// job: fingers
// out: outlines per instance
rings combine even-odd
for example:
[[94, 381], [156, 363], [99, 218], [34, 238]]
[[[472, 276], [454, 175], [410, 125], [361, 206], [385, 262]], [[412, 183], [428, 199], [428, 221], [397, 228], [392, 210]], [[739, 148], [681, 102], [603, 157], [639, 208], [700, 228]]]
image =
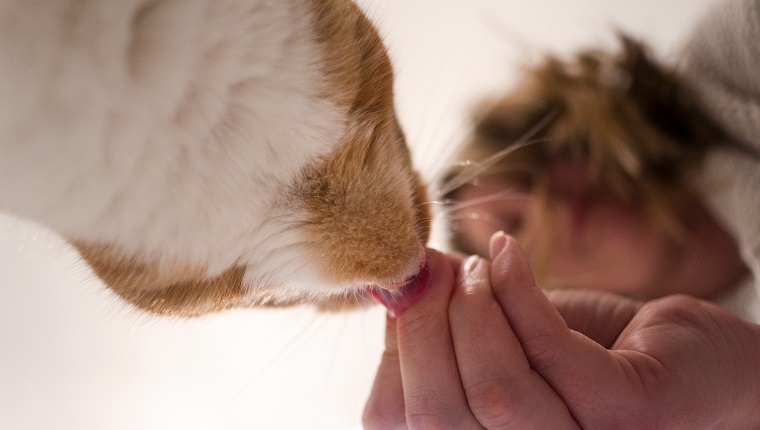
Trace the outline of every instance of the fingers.
[[[621, 410], [620, 399], [631, 398], [630, 371], [621, 358], [590, 339], [569, 329], [562, 316], [535, 285], [527, 262], [515, 242], [503, 235], [496, 235], [492, 243], [493, 264], [475, 257], [458, 266], [459, 260], [431, 251], [431, 277], [429, 290], [398, 318], [387, 321], [386, 348], [363, 420], [367, 429], [422, 428], [572, 428], [621, 424], [610, 416], [609, 411]], [[639, 305], [630, 303], [616, 310], [611, 299], [591, 305], [618, 317], [624, 326]], [[576, 298], [556, 297], [575, 328], [589, 323], [579, 314], [571, 318]], [[620, 333], [616, 325], [610, 332]], [[612, 336], [605, 331], [599, 337]]]
[[385, 349], [374, 382], [369, 399], [365, 407], [363, 418], [364, 429], [371, 430], [375, 429], [384, 430], [406, 429], [405, 410], [402, 382], [397, 344], [396, 327], [396, 319], [388, 317], [386, 321], [386, 328]]
[[491, 248], [493, 262], [490, 274], [490, 280], [493, 287], [493, 293], [518, 337], [532, 366], [540, 365], [539, 369], [553, 366], [554, 354], [543, 354], [556, 350], [552, 346], [556, 342], [568, 343], [569, 330], [563, 318], [551, 304], [546, 297], [535, 285], [531, 270], [525, 257], [514, 239], [498, 232], [492, 239]]
[[512, 327], [532, 368], [540, 374], [562, 398], [579, 424], [585, 428], [619, 428], [621, 424], [615, 419], [624, 413], [629, 406], [624, 400], [639, 400], [641, 386], [632, 381], [632, 368], [624, 356], [607, 350], [597, 343], [579, 333], [569, 329], [563, 318], [540, 290], [535, 287], [527, 260], [515, 241], [502, 233], [494, 238], [493, 259], [490, 275], [493, 293]]
[[623, 330], [630, 322], [642, 306], [642, 303], [632, 299], [612, 293], [596, 290], [554, 290], [545, 293], [554, 307], [558, 310], [570, 329], [580, 332], [606, 348], [611, 348]]
[[462, 384], [470, 409], [481, 424], [488, 429], [517, 428], [578, 428], [576, 423], [559, 397], [541, 377], [531, 369], [519, 342], [491, 291], [488, 262], [478, 257], [469, 257], [462, 266], [449, 307], [452, 340], [455, 348]]
[[[435, 329], [435, 324], [447, 327], [447, 320], [440, 321], [440, 316], [445, 316], [445, 307], [441, 301], [447, 298], [451, 291], [454, 277], [463, 257], [456, 255], [445, 256], [431, 250], [431, 286], [427, 289], [435, 291], [432, 303], [423, 305], [427, 309], [443, 309], [425, 322], [425, 312], [408, 311], [404, 316], [404, 347], [407, 352], [404, 359], [414, 361], [404, 365], [409, 394], [405, 396], [398, 345], [398, 318], [388, 317], [386, 324], [386, 340], [385, 349], [363, 417], [364, 427], [368, 429], [408, 429], [406, 418], [406, 397], [416, 399], [409, 409], [412, 419], [412, 428], [425, 428], [427, 422], [437, 419], [443, 423], [459, 422], [454, 417], [455, 408], [451, 408], [451, 395], [425, 400], [431, 393], [436, 395], [460, 392], [458, 375], [451, 371], [445, 372], [452, 381], [446, 388], [441, 388], [443, 384], [438, 384], [440, 375], [426, 366], [430, 362], [440, 362], [442, 368], [455, 368], [456, 364], [452, 360], [453, 355], [440, 354], [436, 349], [445, 343], [450, 346], [448, 332]], [[426, 331], [432, 331], [435, 336], [428, 336], [420, 332], [416, 332], [416, 327], [422, 327]], [[460, 412], [464, 410], [464, 396], [458, 398]], [[417, 347], [424, 351], [428, 351], [429, 356], [414, 353]], [[426, 383], [430, 378], [435, 383]], [[422, 365], [418, 367], [420, 356]], [[405, 333], [412, 328], [412, 333]], [[429, 291], [425, 296], [432, 295]]]
[[431, 284], [425, 295], [397, 319], [398, 329], [398, 349], [405, 402], [407, 426], [412, 429], [445, 428], [481, 428], [479, 424], [470, 411], [462, 389], [456, 358], [451, 340], [447, 313], [448, 305], [454, 282], [454, 269], [446, 256], [431, 251], [432, 273]]
[[[461, 258], [444, 256], [432, 251], [431, 284], [427, 292], [417, 303], [396, 319], [387, 320], [386, 348], [364, 415], [365, 428], [370, 429], [420, 428], [577, 428], [575, 421], [562, 401], [540, 375], [531, 369], [519, 342], [491, 291], [489, 264], [482, 259], [472, 258], [463, 263]], [[525, 281], [533, 282], [529, 276]]]

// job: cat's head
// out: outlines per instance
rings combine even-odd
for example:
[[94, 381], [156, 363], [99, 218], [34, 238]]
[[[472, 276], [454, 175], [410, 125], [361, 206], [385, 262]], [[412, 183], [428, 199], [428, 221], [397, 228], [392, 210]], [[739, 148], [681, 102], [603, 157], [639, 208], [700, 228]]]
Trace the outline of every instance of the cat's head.
[[332, 101], [342, 109], [345, 123], [339, 141], [331, 143], [329, 152], [309, 162], [292, 178], [278, 188], [265, 215], [251, 214], [267, 227], [256, 230], [252, 240], [239, 255], [237, 262], [209, 276], [208, 267], [176, 263], [155, 265], [148, 259], [131, 257], [112, 244], [75, 242], [76, 247], [101, 279], [120, 296], [141, 309], [163, 314], [192, 315], [236, 307], [271, 306], [312, 303], [326, 309], [345, 308], [363, 302], [368, 285], [398, 291], [425, 266], [425, 244], [428, 238], [430, 218], [427, 207], [425, 186], [412, 167], [412, 160], [394, 110], [392, 68], [386, 51], [375, 29], [354, 4], [347, 1], [313, 1], [316, 33], [326, 49], [321, 66], [328, 82], [323, 97]]

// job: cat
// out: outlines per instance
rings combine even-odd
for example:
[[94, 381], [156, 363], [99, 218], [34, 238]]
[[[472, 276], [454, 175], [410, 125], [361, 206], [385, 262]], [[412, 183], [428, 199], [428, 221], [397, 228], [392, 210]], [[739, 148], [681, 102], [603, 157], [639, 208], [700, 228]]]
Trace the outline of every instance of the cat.
[[425, 267], [425, 249], [430, 223], [425, 186], [415, 170], [394, 110], [392, 65], [375, 27], [355, 4], [348, 0], [132, 0], [36, 2], [5, 0], [0, 12], [0, 53], [0, 210], [46, 225], [70, 242], [108, 287], [137, 308], [158, 314], [193, 316], [235, 307], [272, 306], [313, 303], [324, 309], [352, 307], [365, 300], [369, 286], [398, 292]]

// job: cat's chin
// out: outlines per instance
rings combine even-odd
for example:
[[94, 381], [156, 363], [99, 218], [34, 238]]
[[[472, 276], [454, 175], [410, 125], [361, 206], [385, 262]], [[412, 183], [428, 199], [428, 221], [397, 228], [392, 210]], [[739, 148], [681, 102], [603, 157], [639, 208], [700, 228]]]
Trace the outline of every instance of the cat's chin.
[[381, 284], [369, 284], [343, 293], [337, 294], [316, 303], [317, 309], [327, 312], [333, 312], [357, 309], [364, 309], [375, 304], [380, 304], [387, 308], [392, 315], [398, 315], [415, 302], [426, 292], [430, 284], [431, 272], [427, 258], [425, 258], [420, 265], [417, 273], [408, 277], [404, 281]]

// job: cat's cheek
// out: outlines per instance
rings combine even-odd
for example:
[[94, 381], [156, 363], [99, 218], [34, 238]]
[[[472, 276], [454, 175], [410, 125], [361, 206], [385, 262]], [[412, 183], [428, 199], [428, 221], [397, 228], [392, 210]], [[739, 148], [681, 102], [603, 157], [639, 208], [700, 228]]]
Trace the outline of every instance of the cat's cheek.
[[246, 268], [239, 266], [234, 266], [212, 277], [207, 277], [205, 269], [181, 264], [158, 266], [126, 255], [120, 252], [113, 246], [81, 242], [72, 243], [103, 283], [120, 297], [141, 310], [157, 314], [188, 317], [200, 315], [236, 307], [248, 300], [244, 283]]
[[[373, 198], [363, 199], [351, 204], [340, 213], [324, 213], [312, 214], [312, 219], [304, 233], [308, 245], [304, 259], [313, 272], [312, 276], [301, 278], [305, 289], [316, 290], [315, 284], [325, 284], [329, 290], [338, 293], [366, 284], [387, 285], [399, 283], [417, 274], [424, 263], [425, 256], [423, 239], [415, 227], [418, 223], [416, 214], [408, 196], [395, 199]], [[307, 281], [319, 279], [323, 282]]]
[[[293, 267], [287, 269], [293, 277], [303, 277], [304, 282], [288, 283], [273, 280], [272, 273], [262, 274], [261, 267], [234, 265], [212, 275], [204, 268], [180, 264], [165, 264], [161, 266], [129, 256], [108, 245], [79, 242], [73, 242], [75, 247], [99, 279], [118, 296], [138, 309], [152, 314], [182, 317], [192, 317], [234, 308], [280, 307], [313, 302], [320, 303], [339, 302], [334, 293], [316, 273], [301, 266], [301, 273], [296, 274]], [[359, 297], [352, 297], [353, 308], [360, 302]], [[350, 307], [331, 304], [335, 309]], [[262, 282], [262, 276], [271, 279], [267, 282]], [[305, 286], [314, 289], [309, 291]]]
[[419, 173], [414, 172], [412, 182], [412, 189], [414, 205], [415, 221], [415, 227], [421, 244], [426, 245], [430, 239], [433, 215], [428, 193], [427, 187]]

